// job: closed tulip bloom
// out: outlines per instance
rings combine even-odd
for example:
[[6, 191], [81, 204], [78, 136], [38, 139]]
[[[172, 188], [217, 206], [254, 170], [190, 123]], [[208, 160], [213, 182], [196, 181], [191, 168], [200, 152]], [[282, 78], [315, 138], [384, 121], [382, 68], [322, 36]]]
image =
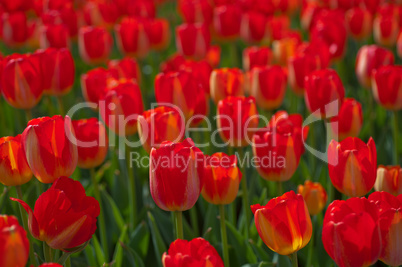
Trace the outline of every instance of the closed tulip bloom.
[[300, 39], [296, 37], [297, 38], [291, 37], [285, 37], [278, 40], [274, 40], [272, 44], [273, 55], [274, 57], [274, 61], [278, 64], [282, 66], [287, 66], [288, 60], [294, 55], [297, 48], [300, 43]]
[[311, 72], [310, 74], [305, 77], [305, 99], [306, 105], [310, 112], [325, 119], [338, 115], [339, 109], [341, 106], [344, 98], [345, 92], [342, 82], [338, 75], [336, 71], [331, 69], [324, 69]]
[[114, 24], [119, 16], [117, 5], [113, 2], [103, 1], [89, 1], [84, 4], [82, 10], [84, 19], [87, 25], [100, 26], [105, 27], [109, 27]]
[[251, 139], [258, 126], [259, 118], [256, 103], [254, 97], [248, 97], [241, 96], [237, 97], [228, 97], [218, 103], [217, 112], [218, 119], [217, 124], [221, 138], [231, 146], [236, 147], [243, 147], [248, 145], [251, 143]]
[[301, 115], [297, 114], [288, 115], [286, 111], [279, 111], [272, 117], [270, 122], [266, 128], [262, 128], [257, 131], [252, 139], [253, 153], [259, 163], [257, 166], [258, 173], [265, 179], [271, 181], [287, 181], [292, 177], [296, 170], [300, 161], [301, 156], [304, 152], [304, 141], [307, 137], [308, 131], [308, 127], [302, 128], [302, 119]]
[[179, 0], [178, 3], [178, 10], [183, 19], [186, 23], [200, 23], [204, 22], [204, 23], [208, 24], [212, 21], [212, 17], [213, 9], [212, 4], [207, 0]]
[[358, 40], [361, 40], [369, 37], [372, 32], [373, 20], [372, 14], [366, 9], [364, 8], [358, 7], [354, 7], [345, 12], [345, 17], [346, 23], [348, 30], [349, 34], [354, 38]]
[[148, 35], [150, 43], [152, 49], [157, 50], [162, 50], [166, 48], [169, 44], [171, 34], [170, 33], [170, 26], [168, 20], [164, 19], [152, 19], [150, 22], [149, 30], [148, 31]]
[[15, 54], [4, 59], [1, 83], [3, 97], [13, 107], [21, 109], [32, 109], [40, 100], [43, 93], [43, 84], [42, 75], [39, 58], [35, 55], [25, 54], [27, 55], [19, 55]]
[[241, 21], [240, 36], [241, 34], [242, 39], [248, 43], [256, 43], [268, 38], [268, 33], [267, 29], [266, 24], [267, 19], [265, 15], [259, 12], [251, 11], [243, 13]]
[[41, 19], [45, 25], [51, 24], [53, 25], [57, 24], [61, 24], [65, 25], [68, 29], [69, 35], [72, 38], [77, 36], [79, 24], [82, 24], [81, 17], [81, 11], [77, 10], [71, 5], [67, 5], [60, 9], [50, 9], [46, 11], [41, 14]]
[[27, 18], [24, 12], [18, 11], [11, 13], [3, 13], [1, 18], [2, 22], [2, 39], [4, 43], [11, 47], [16, 46], [22, 46], [28, 39], [30, 35], [30, 30], [27, 22]]
[[191, 139], [187, 138], [182, 143], [173, 143], [168, 141], [164, 143], [158, 148], [152, 148], [150, 155], [150, 191], [153, 199], [158, 207], [167, 211], [183, 211], [191, 209], [197, 201], [202, 189], [204, 178], [204, 156], [201, 151], [196, 147]]
[[180, 142], [184, 137], [185, 129], [184, 118], [182, 118], [180, 111], [174, 108], [166, 106], [161, 106], [154, 109], [146, 111], [138, 117], [138, 130], [140, 139], [145, 150], [149, 153], [153, 147], [159, 148], [164, 141], [176, 142]]
[[17, 135], [16, 137], [4, 137], [0, 138], [0, 183], [6, 186], [16, 186], [24, 184], [30, 181], [32, 177], [32, 172], [29, 167], [26, 159], [25, 152], [22, 147], [21, 140], [21, 135]]
[[255, 224], [260, 237], [269, 248], [280, 255], [289, 255], [301, 249], [307, 245], [311, 238], [312, 232], [312, 225], [309, 213], [305, 202], [301, 194], [297, 194], [293, 191], [289, 191], [281, 196], [272, 199], [264, 206], [257, 204], [251, 206], [254, 216]]
[[370, 90], [372, 83], [372, 79], [373, 71], [377, 69], [382, 66], [389, 65], [394, 65], [394, 56], [392, 52], [387, 49], [381, 47], [376, 45], [365, 45], [360, 48], [357, 55], [355, 69], [356, 75], [360, 84], [366, 88]]
[[40, 195], [35, 204], [34, 211], [30, 208], [28, 204], [21, 200], [12, 198], [11, 199], [20, 203], [29, 215], [28, 223], [30, 232], [34, 238], [47, 243], [51, 248], [63, 250], [74, 248], [81, 245], [90, 240], [96, 229], [97, 218], [100, 212], [99, 203], [92, 197], [86, 196], [85, 190], [81, 183], [70, 178], [64, 177], [59, 177], [49, 189]]
[[211, 97], [216, 104], [227, 97], [232, 96], [244, 96], [244, 78], [243, 73], [240, 69], [234, 68], [223, 68], [221, 69], [216, 69], [212, 71], [210, 78], [210, 83]]
[[100, 107], [101, 116], [107, 126], [118, 135], [123, 136], [128, 136], [137, 133], [137, 123], [138, 117], [144, 110], [140, 88], [135, 81], [118, 81], [116, 85], [108, 90], [102, 99], [104, 102]]
[[207, 241], [200, 237], [198, 237], [190, 241], [178, 239], [171, 243], [168, 252], [162, 255], [162, 261], [163, 267], [189, 267], [193, 266], [202, 267], [224, 267], [223, 262], [215, 248]]
[[385, 108], [391, 110], [398, 110], [402, 109], [402, 66], [392, 65], [387, 66], [383, 66], [373, 71], [372, 82], [373, 93], [374, 97], [379, 104]]
[[248, 71], [255, 67], [263, 67], [272, 64], [273, 59], [272, 52], [269, 47], [263, 47], [251, 46], [253, 47], [248, 47], [243, 50], [243, 70]]
[[269, 38], [271, 41], [280, 39], [283, 37], [283, 33], [287, 32], [290, 28], [290, 19], [289, 17], [284, 15], [279, 15], [281, 16], [274, 16], [270, 18], [267, 19], [267, 22], [266, 27], [268, 30], [268, 34]]
[[398, 25], [397, 16], [393, 14], [380, 14], [375, 17], [373, 23], [373, 31], [374, 39], [377, 44], [387, 46], [391, 46], [395, 45], [398, 35], [400, 27], [400, 25]]
[[107, 156], [108, 148], [108, 139], [106, 131], [104, 125], [95, 118], [86, 119], [76, 120], [72, 121], [73, 127], [75, 132], [78, 155], [78, 163], [77, 165], [81, 168], [88, 169], [96, 167], [102, 164]]
[[214, 8], [213, 15], [213, 25], [214, 33], [217, 35], [218, 39], [226, 40], [230, 40], [234, 39], [238, 37], [240, 33], [241, 20], [242, 12], [241, 8], [235, 4], [229, 4], [227, 5], [222, 5]]
[[377, 177], [374, 186], [375, 191], [384, 191], [389, 193], [395, 196], [402, 194], [402, 170], [400, 166], [386, 166], [380, 165], [377, 169]]
[[210, 77], [213, 69], [212, 68], [210, 64], [205, 60], [195, 61], [191, 60], [187, 60], [181, 64], [180, 65], [178, 69], [179, 70], [183, 70], [187, 71], [192, 72], [192, 73], [201, 85], [205, 92], [209, 97], [210, 93]]
[[285, 73], [281, 66], [268, 66], [266, 67], [256, 67], [251, 70], [250, 75], [250, 84], [249, 91], [250, 95], [256, 99], [257, 106], [264, 109], [272, 110], [278, 108], [282, 103], [285, 95], [287, 83], [287, 78]]
[[207, 54], [210, 44], [210, 34], [208, 28], [203, 24], [183, 24], [176, 27], [176, 45], [178, 53], [187, 57], [192, 58], [197, 60], [205, 58]]
[[331, 119], [331, 128], [333, 132], [334, 136], [338, 136], [338, 140], [343, 140], [349, 137], [358, 137], [363, 124], [363, 115], [362, 108], [361, 104], [352, 98], [345, 98], [337, 116]]
[[402, 246], [401, 232], [402, 228], [402, 194], [397, 197], [390, 194], [386, 192], [375, 192], [370, 195], [368, 199], [376, 205], [379, 211], [379, 225], [381, 232], [381, 238], [382, 246], [381, 253], [379, 259], [387, 265], [392, 266], [398, 266], [402, 265], [402, 254], [400, 253], [400, 249]]
[[79, 52], [82, 59], [88, 64], [99, 64], [104, 62], [108, 59], [113, 45], [113, 41], [112, 37], [108, 31], [104, 28], [100, 27], [85, 26], [80, 28], [78, 36], [78, 42]]
[[310, 215], [316, 215], [320, 213], [324, 208], [326, 206], [327, 198], [327, 194], [324, 188], [320, 183], [316, 182], [312, 182], [308, 180], [306, 180], [304, 184], [305, 185], [299, 185], [298, 188], [298, 194], [302, 195], [305, 201]]
[[148, 28], [145, 20], [138, 18], [127, 17], [122, 19], [120, 23], [115, 25], [115, 30], [117, 45], [119, 49], [125, 56], [143, 58], [147, 55], [150, 48], [150, 42], [149, 38], [147, 34]]
[[139, 85], [141, 82], [141, 74], [139, 66], [137, 62], [134, 58], [125, 57], [125, 58], [119, 60], [117, 59], [109, 61], [107, 65], [108, 67], [109, 73], [116, 79], [126, 79], [128, 80], [135, 79]]
[[0, 265], [3, 267], [23, 267], [27, 264], [29, 256], [29, 242], [27, 236], [27, 234], [23, 228], [19, 223], [16, 217], [7, 215], [0, 215]]
[[135, 1], [128, 1], [127, 12], [129, 16], [133, 17], [154, 18], [155, 18], [156, 8], [155, 6], [157, 1], [139, 0]]
[[71, 175], [74, 171], [77, 165], [78, 156], [77, 153], [77, 146], [72, 142], [74, 137], [74, 131], [72, 127], [71, 120], [67, 115], [64, 119], [61, 115], [56, 115], [52, 117], [45, 117], [34, 119], [28, 122], [28, 126], [24, 131], [21, 139], [28, 163], [35, 177], [42, 183], [53, 183], [57, 177]]
[[237, 166], [237, 159], [235, 155], [229, 156], [224, 153], [216, 153], [211, 156], [206, 156], [205, 162], [204, 185], [201, 193], [205, 200], [210, 203], [217, 205], [224, 205], [232, 203], [235, 199], [237, 195], [242, 174]]
[[339, 267], [358, 267], [356, 266], [366, 267], [375, 263], [378, 259], [381, 249], [381, 237], [380, 233], [378, 212], [375, 205], [365, 198], [352, 198], [345, 201], [341, 200], [336, 200], [328, 206], [324, 219], [322, 233], [322, 241], [325, 249], [328, 254], [335, 262]]
[[333, 140], [330, 143], [328, 149], [328, 166], [330, 179], [335, 188], [342, 193], [350, 197], [360, 197], [365, 195], [373, 188], [376, 178], [377, 155], [374, 141], [371, 137], [366, 145], [360, 138], [353, 137], [349, 137], [340, 142]]
[[316, 41], [310, 42], [305, 42], [299, 45], [296, 50], [295, 54], [300, 54], [298, 53], [305, 54], [318, 55], [320, 63], [320, 69], [324, 69], [329, 67], [331, 57], [330, 54], [328, 45], [322, 40], [318, 39], [314, 40]]
[[96, 68], [91, 70], [86, 73], [81, 75], [81, 83], [82, 93], [84, 97], [87, 102], [95, 104], [99, 104], [99, 100], [102, 99], [106, 91], [108, 84], [108, 79], [111, 78], [111, 73], [107, 70], [103, 68]]
[[66, 48], [70, 46], [70, 39], [68, 29], [64, 24], [55, 25], [49, 24], [48, 25], [44, 25], [40, 27], [39, 32], [39, 39], [40, 47], [44, 49], [51, 47], [56, 48]]

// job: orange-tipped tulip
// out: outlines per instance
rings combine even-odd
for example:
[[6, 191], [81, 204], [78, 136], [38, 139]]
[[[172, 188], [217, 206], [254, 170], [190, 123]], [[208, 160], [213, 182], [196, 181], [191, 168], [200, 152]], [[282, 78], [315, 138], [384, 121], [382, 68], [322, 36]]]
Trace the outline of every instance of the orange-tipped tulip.
[[308, 180], [306, 181], [305, 181], [304, 185], [299, 185], [298, 188], [298, 194], [302, 195], [306, 203], [310, 215], [317, 215], [323, 210], [326, 205], [327, 199], [327, 194], [325, 190], [321, 184], [317, 182], [312, 182]]
[[350, 197], [358, 197], [363, 196], [369, 192], [373, 188], [376, 178], [377, 157], [375, 144], [373, 139], [371, 137], [366, 145], [360, 138], [349, 137], [340, 142], [332, 140], [328, 148], [328, 166], [330, 179], [335, 188], [342, 193]]
[[286, 37], [276, 40], [273, 41], [272, 45], [273, 55], [275, 63], [280, 65], [283, 66], [287, 66], [288, 60], [294, 55], [297, 48], [300, 43], [300, 41], [299, 37], [293, 38], [295, 37], [289, 36], [291, 37]]
[[237, 159], [235, 155], [229, 156], [224, 153], [216, 153], [211, 156], [206, 156], [205, 162], [204, 185], [201, 193], [204, 199], [208, 202], [217, 205], [224, 205], [232, 203], [235, 199], [237, 195], [242, 174], [237, 166]]
[[389, 193], [395, 196], [402, 194], [402, 168], [399, 166], [386, 166], [380, 165], [377, 169], [377, 175], [376, 180], [374, 186], [375, 191], [384, 191]]
[[139, 18], [125, 17], [120, 23], [115, 25], [115, 30], [117, 45], [119, 49], [124, 55], [132, 57], [144, 58], [147, 54], [150, 48], [150, 41], [147, 33], [148, 29], [149, 31], [147, 22]]
[[78, 36], [78, 40], [79, 52], [81, 57], [86, 63], [91, 64], [99, 64], [107, 61], [111, 52], [113, 44], [113, 40], [110, 34], [105, 28], [99, 27], [86, 26], [80, 28]]
[[402, 66], [398, 65], [391, 65], [387, 66], [383, 66], [373, 71], [372, 80], [372, 84], [373, 94], [376, 101], [382, 106], [387, 109], [392, 110], [398, 110], [402, 109]]
[[281, 255], [289, 255], [301, 249], [307, 245], [311, 238], [312, 232], [312, 225], [308, 209], [304, 200], [300, 194], [296, 194], [294, 191], [290, 191], [279, 197], [273, 198], [264, 206], [257, 204], [250, 206], [254, 214], [255, 224], [260, 237], [269, 248]]
[[209, 49], [210, 43], [210, 34], [205, 24], [183, 24], [176, 27], [176, 46], [179, 54], [183, 55], [190, 58], [197, 59], [202, 59], [206, 56]]
[[362, 108], [361, 104], [352, 98], [345, 98], [337, 116], [331, 119], [331, 128], [334, 136], [338, 136], [338, 140], [343, 140], [349, 137], [358, 137], [363, 124], [363, 115]]
[[243, 54], [243, 70], [248, 71], [255, 67], [262, 67], [270, 65], [272, 62], [272, 51], [267, 47], [261, 47], [251, 46], [253, 47], [248, 47], [244, 49]]
[[77, 153], [77, 146], [73, 143], [74, 135], [74, 131], [72, 127], [71, 120], [67, 115], [64, 119], [60, 114], [52, 117], [45, 117], [34, 119], [28, 122], [28, 126], [24, 131], [22, 135], [22, 142], [28, 163], [35, 177], [42, 183], [53, 183], [59, 176], [70, 176], [74, 171], [77, 165], [78, 156]]
[[221, 69], [216, 69], [212, 71], [210, 78], [210, 83], [211, 97], [216, 104], [227, 97], [232, 96], [244, 96], [244, 78], [243, 73], [240, 69], [234, 68], [223, 68]]

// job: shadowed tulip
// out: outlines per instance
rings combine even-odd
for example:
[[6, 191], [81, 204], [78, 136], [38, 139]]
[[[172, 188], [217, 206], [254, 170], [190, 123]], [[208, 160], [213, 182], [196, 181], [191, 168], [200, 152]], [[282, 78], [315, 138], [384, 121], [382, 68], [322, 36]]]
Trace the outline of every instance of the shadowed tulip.
[[402, 194], [402, 170], [400, 166], [387, 166], [379, 165], [377, 169], [377, 175], [376, 180], [374, 186], [375, 191], [384, 191], [389, 193], [395, 196]]
[[323, 210], [326, 205], [327, 199], [327, 194], [325, 190], [321, 184], [317, 182], [312, 182], [308, 180], [306, 180], [304, 184], [305, 185], [299, 185], [298, 188], [298, 194], [302, 195], [306, 203], [309, 212], [311, 216], [319, 214], [322, 210]]
[[359, 7], [354, 7], [345, 12], [345, 17], [346, 23], [348, 30], [349, 34], [354, 38], [358, 40], [360, 40], [368, 38], [372, 32], [373, 22], [373, 18], [371, 14], [367, 9]]
[[362, 108], [361, 104], [352, 98], [345, 98], [339, 111], [338, 116], [331, 118], [331, 129], [334, 135], [338, 137], [338, 140], [343, 140], [349, 137], [358, 137], [363, 124], [363, 115]]
[[234, 68], [222, 68], [213, 70], [210, 76], [210, 85], [211, 97], [216, 104], [227, 97], [232, 96], [244, 96], [244, 78], [243, 73], [240, 69]]

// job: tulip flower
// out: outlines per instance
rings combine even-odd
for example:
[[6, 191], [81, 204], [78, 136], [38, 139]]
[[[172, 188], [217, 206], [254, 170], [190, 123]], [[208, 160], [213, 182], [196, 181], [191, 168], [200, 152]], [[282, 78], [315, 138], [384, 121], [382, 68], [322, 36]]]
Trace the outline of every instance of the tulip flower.
[[4, 43], [11, 47], [16, 46], [22, 46], [28, 39], [30, 35], [30, 30], [27, 22], [27, 18], [24, 12], [18, 11], [11, 13], [3, 13], [1, 18], [2, 22], [2, 39]]
[[4, 137], [0, 138], [0, 183], [6, 186], [16, 186], [24, 184], [30, 181], [32, 177], [32, 172], [29, 167], [26, 159], [25, 152], [22, 147], [21, 140], [21, 135], [17, 135], [16, 137]]
[[176, 45], [178, 53], [187, 57], [195, 59], [203, 59], [207, 54], [210, 44], [210, 34], [207, 28], [204, 24], [183, 24], [176, 27]]
[[243, 96], [239, 97], [228, 97], [218, 102], [217, 113], [218, 119], [217, 123], [220, 137], [231, 146], [236, 147], [243, 147], [249, 144], [253, 135], [257, 128], [259, 119], [256, 104], [254, 97], [246, 97]]
[[117, 5], [113, 2], [101, 1], [89, 1], [84, 4], [82, 10], [84, 19], [87, 25], [99, 26], [104, 27], [108, 27], [114, 24], [119, 16]]
[[100, 107], [101, 116], [107, 126], [118, 135], [123, 136], [128, 136], [137, 133], [137, 121], [138, 117], [143, 111], [143, 104], [141, 92], [138, 84], [134, 81], [123, 81], [118, 82], [115, 86], [109, 89], [101, 100], [105, 102]]
[[366, 145], [360, 138], [353, 137], [349, 137], [340, 142], [333, 140], [330, 143], [328, 149], [328, 166], [330, 179], [335, 188], [342, 193], [350, 197], [358, 197], [363, 196], [369, 192], [373, 188], [376, 178], [377, 155], [374, 141], [371, 137]]
[[88, 64], [99, 64], [104, 62], [108, 59], [113, 45], [113, 41], [112, 37], [109, 32], [105, 29], [101, 27], [84, 26], [80, 28], [78, 36], [78, 42], [79, 52], [82, 59]]
[[217, 35], [218, 39], [225, 40], [230, 40], [234, 39], [238, 37], [240, 33], [241, 20], [242, 12], [241, 8], [235, 4], [229, 4], [227, 5], [223, 5], [215, 7], [213, 11], [213, 25], [214, 33]]
[[400, 248], [402, 245], [401, 235], [402, 225], [402, 194], [397, 197], [390, 194], [386, 192], [375, 192], [370, 195], [368, 199], [377, 206], [379, 213], [379, 225], [381, 232], [381, 239], [382, 245], [381, 252], [379, 259], [387, 265], [392, 266], [398, 266], [402, 265], [402, 256], [400, 252]]
[[[112, 76], [110, 71], [103, 68], [96, 68], [89, 71], [81, 76], [81, 86], [83, 95], [86, 101], [95, 104], [99, 104], [100, 99], [102, 99], [105, 93], [108, 86], [108, 79]], [[124, 71], [127, 71], [126, 67]], [[115, 68], [112, 68], [112, 72], [113, 70]]]
[[21, 109], [32, 109], [40, 100], [43, 93], [43, 87], [42, 72], [40, 66], [40, 61], [38, 56], [29, 54], [23, 55], [14, 54], [14, 55], [9, 56], [4, 59], [3, 68], [1, 76], [1, 90], [4, 98], [13, 107]]
[[326, 205], [327, 199], [327, 194], [324, 188], [320, 183], [316, 182], [312, 182], [308, 180], [306, 180], [304, 184], [305, 185], [299, 185], [298, 188], [298, 194], [302, 195], [306, 203], [309, 213], [309, 214], [313, 216], [318, 214], [323, 210]]
[[71, 120], [67, 115], [64, 119], [60, 114], [52, 117], [45, 117], [34, 119], [28, 122], [28, 126], [24, 131], [21, 138], [28, 164], [36, 178], [43, 183], [53, 183], [58, 177], [62, 176], [71, 175], [74, 171], [76, 167], [78, 158], [77, 153], [77, 148], [73, 141], [74, 135], [74, 131], [72, 128]]
[[369, 37], [372, 31], [373, 22], [373, 18], [372, 15], [367, 9], [359, 7], [354, 7], [345, 12], [345, 17], [346, 23], [348, 30], [349, 34], [354, 38], [358, 40], [361, 40]]
[[268, 34], [266, 25], [267, 21], [267, 17], [260, 12], [252, 11], [247, 12], [243, 13], [241, 21], [240, 34], [243, 40], [249, 43], [256, 43], [268, 38]]
[[168, 58], [168, 59], [161, 63], [160, 68], [161, 71], [165, 73], [174, 72], [180, 70], [181, 66], [188, 61], [186, 59], [183, 55], [179, 54], [175, 54], [169, 57]]
[[141, 74], [139, 66], [136, 60], [132, 58], [127, 57], [119, 60], [112, 60], [108, 62], [107, 66], [110, 73], [115, 79], [125, 79], [129, 80], [132, 79], [136, 80], [139, 85], [141, 82]]
[[318, 55], [320, 63], [320, 69], [324, 69], [329, 67], [330, 59], [330, 54], [328, 45], [322, 40], [318, 39], [312, 42], [305, 42], [299, 45], [296, 50], [295, 55], [299, 54], [303, 54]]
[[179, 66], [179, 70], [183, 70], [191, 72], [198, 81], [198, 82], [204, 90], [209, 97], [210, 93], [210, 78], [212, 71], [213, 70], [211, 66], [206, 60], [196, 61], [190, 60], [188, 60], [184, 62]]
[[255, 67], [264, 67], [272, 64], [272, 51], [267, 47], [261, 47], [251, 46], [253, 47], [248, 47], [244, 49], [243, 54], [243, 68], [245, 71], [249, 71]]
[[208, 50], [205, 58], [212, 68], [217, 68], [220, 62], [221, 56], [221, 47], [218, 45], [211, 45]]
[[178, 10], [183, 19], [186, 23], [200, 23], [205, 22], [203, 23], [209, 24], [212, 20], [212, 15], [213, 11], [212, 4], [207, 0], [190, 0], [192, 1], [184, 0], [179, 0], [178, 3]]
[[[69, 35], [71, 37], [76, 37], [78, 32], [78, 24], [81, 24], [81, 16], [80, 11], [75, 10], [72, 5], [67, 5], [59, 9], [55, 9], [53, 8], [48, 10], [41, 14], [41, 19], [42, 17], [43, 24], [47, 25], [51, 24], [53, 25], [57, 24], [61, 24], [65, 25], [68, 29]], [[48, 1], [51, 3], [56, 1]]]
[[333, 132], [334, 136], [338, 136], [338, 140], [343, 140], [349, 137], [358, 137], [363, 124], [363, 115], [362, 108], [361, 104], [352, 98], [345, 98], [339, 111], [338, 116], [331, 118], [331, 128]]
[[21, 200], [12, 198], [11, 199], [20, 203], [29, 215], [28, 223], [30, 232], [34, 238], [47, 243], [51, 248], [64, 250], [74, 248], [81, 245], [90, 240], [96, 229], [97, 218], [100, 212], [99, 203], [92, 197], [86, 196], [85, 190], [81, 183], [70, 178], [64, 177], [59, 177], [48, 190], [41, 194], [37, 200], [33, 212], [28, 204]]
[[185, 267], [195, 266], [206, 267], [210, 266], [217, 267], [224, 267], [223, 262], [218, 253], [215, 249], [209, 242], [202, 238], [198, 237], [190, 241], [178, 239], [171, 243], [168, 252], [162, 255], [162, 261], [163, 267], [178, 267], [176, 266]]
[[253, 137], [252, 142], [254, 156], [259, 163], [256, 167], [259, 174], [265, 179], [271, 181], [279, 181], [281, 182], [289, 180], [297, 169], [301, 156], [304, 152], [304, 141], [307, 137], [308, 127], [302, 128], [302, 119], [301, 115], [297, 114], [288, 115], [285, 111], [279, 111], [272, 117], [270, 122], [266, 128], [262, 128], [257, 131]]
[[115, 25], [115, 32], [117, 43], [119, 49], [124, 55], [132, 57], [144, 58], [147, 54], [150, 48], [150, 41], [147, 32], [149, 30], [146, 22], [139, 18], [126, 17], [122, 19], [120, 23]]
[[264, 206], [257, 204], [251, 206], [251, 209], [254, 214], [255, 224], [260, 237], [270, 249], [281, 255], [289, 255], [294, 253], [306, 246], [310, 240], [312, 235], [312, 225], [307, 206], [302, 196], [293, 191], [289, 191], [281, 196], [272, 199]]
[[155, 17], [155, 12], [156, 14], [155, 5], [155, 1], [142, 0], [138, 0], [136, 1], [128, 1], [127, 10], [127, 14], [131, 17], [156, 18]]
[[392, 110], [398, 110], [402, 109], [402, 66], [392, 65], [382, 66], [377, 69], [373, 71], [372, 79], [372, 83], [373, 93], [375, 100], [382, 106], [387, 109]]
[[397, 53], [400, 59], [401, 57], [402, 59], [402, 28], [399, 34], [399, 36], [397, 40]]
[[328, 206], [324, 219], [322, 233], [322, 240], [325, 250], [338, 266], [342, 267], [363, 266], [370, 266], [377, 261], [381, 250], [381, 238], [380, 233], [378, 212], [376, 206], [365, 198], [352, 198], [345, 201], [341, 200], [336, 200]]
[[216, 69], [212, 71], [210, 78], [210, 83], [211, 97], [216, 104], [227, 97], [232, 96], [244, 96], [244, 78], [243, 74], [241, 70], [236, 68], [223, 68], [221, 69]]
[[107, 156], [108, 148], [108, 139], [106, 131], [104, 125], [95, 118], [85, 119], [71, 121], [75, 132], [78, 155], [78, 163], [77, 165], [81, 168], [88, 169], [96, 167], [102, 164]]
[[51, 47], [56, 48], [66, 48], [70, 46], [70, 40], [68, 28], [63, 24], [54, 25], [52, 24], [48, 24], [50, 25], [45, 25], [41, 26], [39, 32], [40, 30], [39, 37], [40, 47], [44, 49]]
[[154, 109], [146, 111], [138, 117], [138, 130], [140, 139], [145, 150], [149, 153], [153, 147], [158, 148], [165, 141], [175, 142], [179, 142], [183, 139], [185, 131], [184, 119], [181, 115], [180, 111], [174, 108], [166, 106], [161, 106]]
[[398, 35], [400, 26], [398, 25], [397, 16], [393, 14], [381, 14], [381, 13], [375, 17], [373, 23], [373, 31], [374, 39], [377, 44], [387, 46], [391, 46], [395, 45]]
[[402, 194], [402, 170], [400, 166], [386, 166], [380, 165], [377, 169], [377, 175], [376, 180], [374, 186], [375, 191], [384, 191], [389, 193], [395, 196]]
[[282, 15], [280, 16], [274, 16], [270, 18], [267, 19], [267, 22], [266, 27], [268, 30], [269, 39], [272, 40], [278, 40], [282, 38], [284, 33], [290, 30], [290, 20], [288, 16]]
[[170, 26], [168, 20], [164, 19], [154, 19], [150, 21], [150, 29], [148, 33], [148, 35], [151, 47], [152, 48], [156, 50], [161, 50], [165, 49], [168, 45], [170, 40]]
[[261, 108], [271, 110], [278, 108], [282, 103], [285, 95], [287, 83], [287, 78], [285, 73], [283, 69], [279, 66], [271, 66], [269, 67], [256, 67], [251, 70], [249, 79], [250, 79], [249, 91], [250, 95], [256, 99], [256, 104]]
[[0, 265], [3, 267], [22, 267], [26, 266], [29, 256], [29, 242], [27, 236], [27, 234], [23, 228], [18, 222], [17, 218], [13, 216], [4, 215], [0, 215]]
[[273, 41], [272, 46], [274, 61], [278, 64], [282, 66], [286, 66], [288, 62], [289, 58], [290, 58], [294, 55], [297, 48], [300, 43], [301, 43], [300, 36], [295, 37], [293, 36], [286, 37], [276, 40]]
[[380, 47], [376, 45], [365, 45], [360, 48], [356, 57], [356, 61], [355, 70], [359, 83], [367, 89], [371, 88], [373, 71], [378, 68], [382, 66], [389, 65], [394, 65], [394, 56], [392, 52], [387, 49]]
[[43, 77], [43, 82], [44, 92], [48, 94], [59, 96], [64, 95], [71, 91], [74, 81], [75, 74], [75, 70], [74, 61], [70, 51], [66, 48], [58, 49], [53, 48], [49, 48], [45, 50], [40, 50], [36, 52], [40, 57], [40, 60]]

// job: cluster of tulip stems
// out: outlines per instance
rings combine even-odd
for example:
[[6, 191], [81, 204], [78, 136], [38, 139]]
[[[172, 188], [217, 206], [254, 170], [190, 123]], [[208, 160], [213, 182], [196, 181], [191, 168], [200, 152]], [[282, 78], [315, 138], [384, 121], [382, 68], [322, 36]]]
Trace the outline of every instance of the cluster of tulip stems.
[[353, 267], [402, 265], [402, 188], [400, 112], [402, 105], [402, 0], [366, 0], [349, 1], [335, 0], [0, 0], [0, 185], [0, 267], [117, 266], [201, 267], [258, 266], [330, 266]]

